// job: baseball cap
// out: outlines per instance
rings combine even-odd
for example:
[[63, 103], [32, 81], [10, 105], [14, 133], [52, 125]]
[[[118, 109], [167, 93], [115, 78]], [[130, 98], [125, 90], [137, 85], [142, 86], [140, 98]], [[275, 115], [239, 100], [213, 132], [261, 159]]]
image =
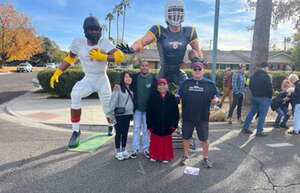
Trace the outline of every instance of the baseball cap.
[[204, 67], [203, 63], [197, 61], [197, 62], [192, 63], [191, 68], [193, 69], [197, 67], [204, 69], [202, 68]]
[[232, 69], [230, 67], [225, 67], [227, 68], [224, 70], [229, 71]]
[[162, 83], [167, 84], [167, 80], [165, 78], [161, 78], [157, 80], [157, 84], [161, 84]]
[[261, 67], [259, 68], [264, 68], [269, 66], [267, 62], [264, 62], [259, 65]]

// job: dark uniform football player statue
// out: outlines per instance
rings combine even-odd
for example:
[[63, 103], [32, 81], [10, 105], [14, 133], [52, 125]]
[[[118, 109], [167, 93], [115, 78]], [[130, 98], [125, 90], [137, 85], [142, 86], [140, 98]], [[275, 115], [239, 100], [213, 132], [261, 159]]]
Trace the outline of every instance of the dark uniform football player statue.
[[121, 44], [117, 46], [120, 50], [127, 54], [132, 54], [143, 50], [143, 47], [153, 42], [157, 42], [158, 52], [159, 50], [161, 68], [156, 78], [166, 78], [169, 82], [173, 82], [179, 85], [184, 81], [187, 77], [186, 73], [180, 69], [188, 44], [191, 44], [192, 50], [189, 54], [190, 60], [199, 60], [203, 57], [202, 53], [199, 49], [198, 39], [196, 31], [194, 27], [184, 27], [180, 24], [184, 21], [185, 11], [185, 6], [183, 0], [168, 0], [168, 1], [165, 7], [165, 20], [167, 24], [166, 28], [157, 24], [157, 25], [152, 26], [142, 38], [134, 42], [134, 44], [130, 47], [126, 45]]

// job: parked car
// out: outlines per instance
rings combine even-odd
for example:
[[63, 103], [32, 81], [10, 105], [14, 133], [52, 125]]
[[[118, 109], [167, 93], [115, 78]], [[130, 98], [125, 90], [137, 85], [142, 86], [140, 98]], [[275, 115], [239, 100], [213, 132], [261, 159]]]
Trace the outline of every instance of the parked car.
[[28, 63], [20, 63], [17, 67], [17, 72], [32, 72], [32, 65]]
[[47, 65], [46, 63], [46, 68], [56, 68], [57, 67], [55, 63], [48, 63]]

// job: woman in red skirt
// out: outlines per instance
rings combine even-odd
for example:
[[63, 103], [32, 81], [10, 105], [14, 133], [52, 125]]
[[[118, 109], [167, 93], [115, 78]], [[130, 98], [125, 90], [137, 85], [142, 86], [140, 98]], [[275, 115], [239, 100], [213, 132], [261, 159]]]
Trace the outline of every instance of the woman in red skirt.
[[150, 161], [160, 161], [163, 163], [168, 163], [169, 160], [174, 158], [172, 139], [172, 132], [176, 129], [178, 125], [179, 115], [179, 111], [177, 101], [174, 95], [168, 92], [168, 87], [167, 80], [163, 78], [158, 80], [158, 91], [153, 93], [150, 98], [149, 101], [146, 114], [147, 126], [151, 133], [150, 138]]

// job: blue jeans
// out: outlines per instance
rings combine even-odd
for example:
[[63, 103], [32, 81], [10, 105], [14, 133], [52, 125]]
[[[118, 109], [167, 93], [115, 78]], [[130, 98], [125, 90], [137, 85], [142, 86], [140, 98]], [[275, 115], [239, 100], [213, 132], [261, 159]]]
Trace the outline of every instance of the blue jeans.
[[149, 131], [147, 130], [146, 117], [146, 112], [142, 112], [138, 110], [136, 110], [133, 117], [134, 124], [133, 129], [133, 138], [132, 147], [132, 151], [137, 151], [139, 150], [140, 136], [140, 129], [142, 128], [143, 133], [142, 140], [142, 148], [143, 152], [148, 151], [149, 145]]
[[[276, 109], [276, 111], [278, 114], [274, 124], [277, 126], [282, 125], [283, 126], [285, 126], [290, 116], [290, 115], [287, 114], [288, 110], [288, 108], [286, 107], [278, 107], [280, 108]], [[280, 122], [283, 115], [284, 117], [284, 118], [282, 122], [281, 123], [280, 125]]]
[[244, 130], [248, 130], [250, 124], [255, 114], [258, 112], [259, 114], [257, 126], [257, 133], [261, 133], [263, 132], [264, 122], [267, 115], [268, 111], [271, 101], [271, 99], [266, 97], [252, 97], [251, 100], [251, 107], [250, 111], [247, 116], [243, 127]]
[[298, 132], [300, 129], [300, 104], [296, 104], [295, 106], [294, 119], [294, 131]]

